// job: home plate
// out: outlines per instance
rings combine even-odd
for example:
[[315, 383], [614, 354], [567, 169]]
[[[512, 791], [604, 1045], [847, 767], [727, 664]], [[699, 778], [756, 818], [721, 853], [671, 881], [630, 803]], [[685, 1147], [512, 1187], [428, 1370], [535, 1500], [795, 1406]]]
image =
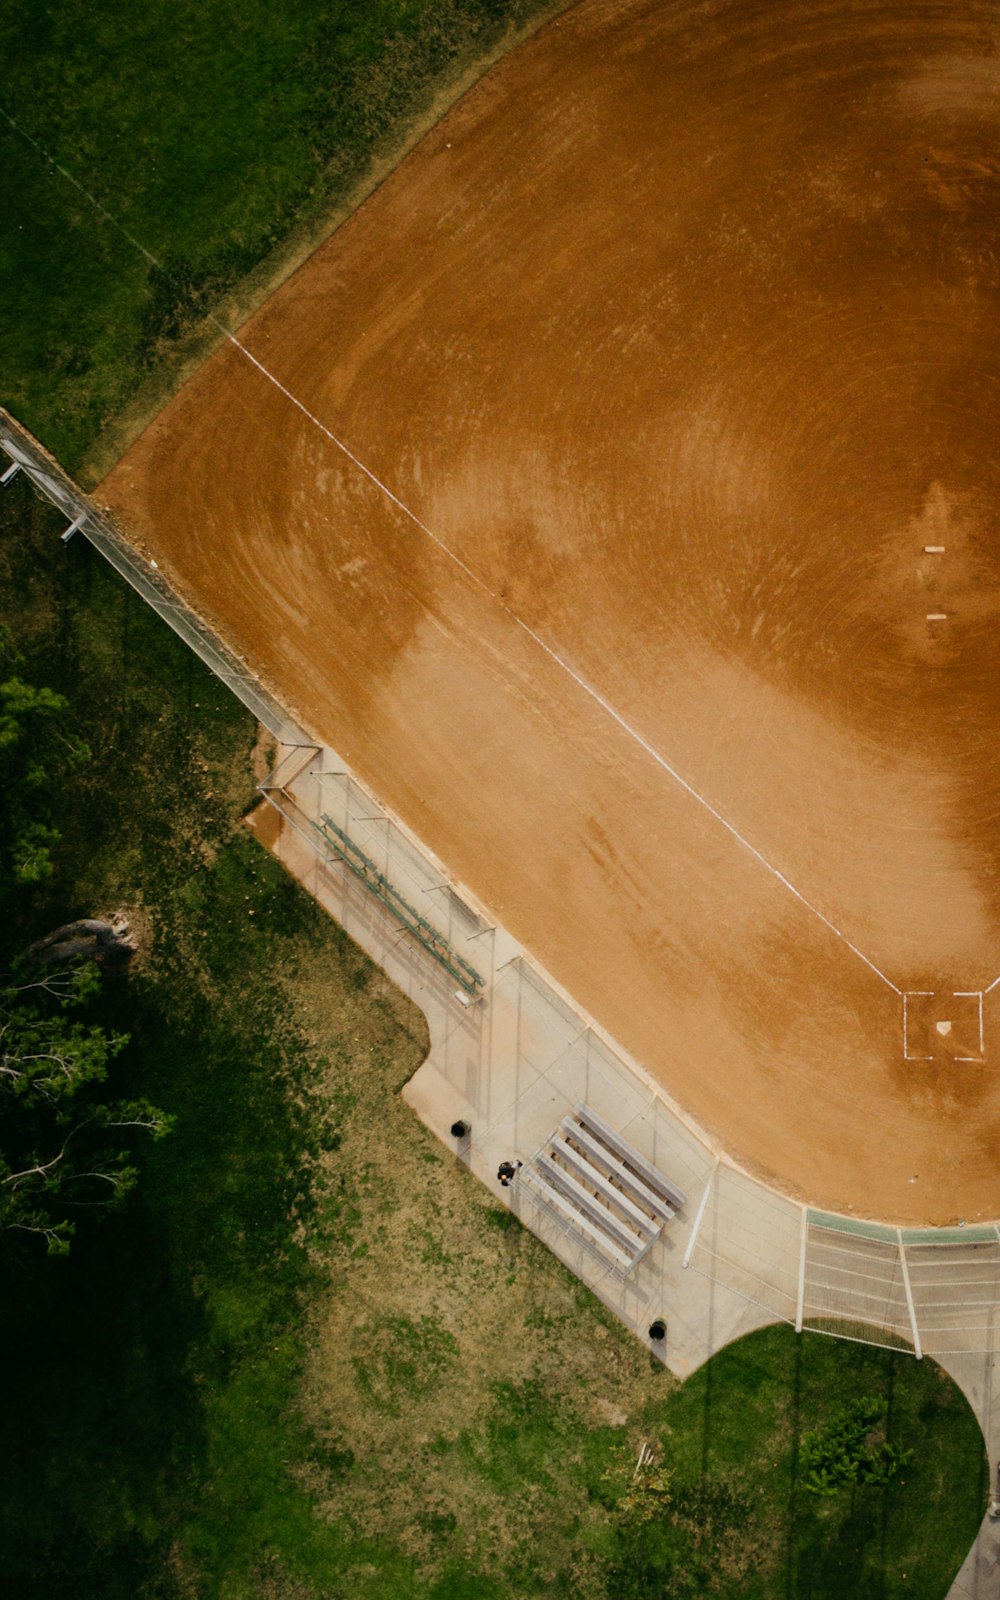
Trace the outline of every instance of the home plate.
[[985, 1059], [983, 999], [981, 992], [907, 991], [903, 998], [903, 1059], [914, 1061], [981, 1062]]

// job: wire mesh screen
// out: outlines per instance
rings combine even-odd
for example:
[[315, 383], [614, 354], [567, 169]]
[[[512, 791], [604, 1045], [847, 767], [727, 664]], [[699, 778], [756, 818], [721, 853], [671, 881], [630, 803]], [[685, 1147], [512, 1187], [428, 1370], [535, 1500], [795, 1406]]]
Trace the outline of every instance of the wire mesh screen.
[[958, 1230], [942, 1230], [940, 1240], [930, 1230], [903, 1234], [917, 1324], [924, 1350], [929, 1354], [976, 1353], [993, 1348], [1000, 1297], [1000, 1242], [994, 1229], [969, 1229], [960, 1234]]
[[902, 1252], [894, 1229], [810, 1211], [806, 1244], [803, 1299], [804, 1326], [891, 1348], [909, 1349], [912, 1345], [913, 1333], [907, 1299]]
[[690, 1264], [783, 1320], [794, 1324], [796, 1317], [803, 1208], [734, 1168], [720, 1164], [709, 1194]]
[[320, 791], [317, 800], [318, 822], [328, 816], [375, 866], [419, 915], [460, 943], [472, 940], [489, 924], [477, 918], [474, 909], [459, 901], [441, 868], [420, 849], [355, 779], [345, 772], [323, 771], [319, 777]]
[[[709, 1145], [522, 955], [496, 956], [497, 944], [507, 936], [453, 886], [439, 863], [384, 811], [329, 750], [319, 750], [252, 672], [173, 591], [163, 575], [122, 537], [27, 430], [0, 407], [0, 449], [284, 746], [292, 746], [264, 788], [293, 830], [333, 870], [344, 869], [344, 905], [353, 895], [374, 927], [385, 909], [351, 879], [347, 857], [357, 851], [392, 888], [395, 908], [405, 907], [407, 926], [373, 936], [371, 948], [394, 951], [408, 928], [425, 948], [413, 957], [435, 956], [438, 986], [464, 988], [470, 1005], [488, 975], [490, 992], [518, 1007], [516, 1096], [544, 1083], [545, 1106], [585, 1100], [689, 1196], [677, 1222], [678, 1238], [690, 1239], [700, 1215], [689, 1264], [785, 1321], [846, 1338], [903, 1349], [912, 1348], [914, 1324], [928, 1354], [994, 1350], [1000, 1301], [1000, 1237], [994, 1227], [897, 1230], [804, 1208], [723, 1162], [715, 1168]], [[347, 856], [330, 848], [338, 829], [349, 843]], [[325, 814], [336, 826], [325, 840], [318, 826]]]
[[894, 1228], [805, 1208], [722, 1161], [712, 1178], [714, 1155], [707, 1143], [580, 1014], [576, 1007], [517, 949], [496, 958], [497, 929], [328, 750], [307, 761], [287, 759], [265, 787], [278, 784], [299, 825], [315, 835], [315, 849], [324, 849], [315, 824], [327, 815], [484, 978], [487, 997], [515, 1012], [517, 1068], [510, 1094], [537, 1098], [558, 1113], [583, 1098], [689, 1196], [674, 1227], [680, 1247], [689, 1240], [706, 1185], [710, 1185], [689, 1265], [782, 1320], [843, 1338], [909, 1350], [913, 1344], [903, 1259], [909, 1264], [915, 1313], [929, 1353], [992, 1348], [994, 1305], [1000, 1303], [1000, 1243], [994, 1230], [910, 1230], [901, 1241]]

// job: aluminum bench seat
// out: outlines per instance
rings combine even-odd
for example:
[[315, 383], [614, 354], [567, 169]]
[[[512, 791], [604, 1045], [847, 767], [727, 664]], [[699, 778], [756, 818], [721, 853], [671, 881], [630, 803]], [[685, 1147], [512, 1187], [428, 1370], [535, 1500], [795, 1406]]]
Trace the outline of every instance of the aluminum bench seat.
[[533, 1167], [524, 1169], [518, 1180], [523, 1183], [527, 1173], [526, 1189], [539, 1204], [551, 1210], [566, 1227], [566, 1232], [582, 1234], [586, 1243], [611, 1261], [621, 1275], [625, 1275], [633, 1266], [633, 1258], [616, 1244], [611, 1238], [582, 1215], [547, 1179], [545, 1175]]
[[634, 1201], [624, 1189], [618, 1187], [564, 1137], [558, 1137], [551, 1142], [550, 1153], [584, 1182], [591, 1185], [624, 1214], [627, 1220], [645, 1236], [651, 1237], [660, 1230], [660, 1220]]
[[637, 1151], [589, 1107], [581, 1103], [575, 1108], [573, 1119], [592, 1134], [638, 1176], [642, 1177], [651, 1189], [677, 1211], [687, 1202], [686, 1194], [668, 1181], [657, 1168]]
[[675, 1214], [675, 1208], [667, 1202], [596, 1139], [579, 1123], [568, 1118], [561, 1125], [558, 1135], [561, 1141], [571, 1140], [589, 1155], [602, 1163], [634, 1200], [642, 1206], [647, 1206], [662, 1224], [671, 1221]]
[[537, 1170], [596, 1226], [608, 1234], [631, 1258], [645, 1247], [646, 1241], [612, 1215], [610, 1210], [587, 1189], [575, 1176], [559, 1166], [549, 1156], [541, 1155], [537, 1163]]

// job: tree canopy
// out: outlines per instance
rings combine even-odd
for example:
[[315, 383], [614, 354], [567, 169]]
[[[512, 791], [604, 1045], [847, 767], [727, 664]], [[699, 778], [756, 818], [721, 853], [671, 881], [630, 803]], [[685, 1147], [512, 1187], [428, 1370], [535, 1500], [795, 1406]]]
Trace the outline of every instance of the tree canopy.
[[[96, 963], [73, 961], [54, 968], [30, 949], [15, 954], [6, 971], [0, 971], [0, 1235], [10, 1249], [29, 1240], [43, 1243], [50, 1255], [67, 1252], [80, 1217], [121, 1204], [138, 1176], [130, 1154], [131, 1134], [138, 1129], [160, 1136], [170, 1121], [146, 1101], [108, 1099], [108, 1071], [128, 1040], [91, 1018], [102, 982]], [[25, 681], [6, 632], [0, 628], [0, 896], [27, 895], [53, 875], [59, 834], [56, 820], [63, 783], [90, 758], [88, 747], [71, 728], [71, 709], [64, 696]]]
[[7, 631], [0, 626], [0, 890], [6, 894], [17, 888], [37, 884], [52, 875], [53, 850], [60, 836], [52, 818], [61, 783], [91, 757], [87, 746], [71, 729], [69, 701], [53, 690], [26, 682], [20, 674], [22, 664], [12, 649]]
[[79, 1218], [96, 1209], [110, 1209], [121, 1203], [136, 1182], [137, 1172], [127, 1148], [128, 1130], [145, 1130], [159, 1136], [167, 1130], [169, 1120], [145, 1099], [104, 1103], [109, 1065], [127, 1042], [126, 1037], [77, 1019], [72, 1013], [86, 1004], [101, 983], [97, 967], [90, 962], [56, 973], [26, 974], [0, 991], [0, 1232], [38, 1238], [52, 1255], [67, 1252]]

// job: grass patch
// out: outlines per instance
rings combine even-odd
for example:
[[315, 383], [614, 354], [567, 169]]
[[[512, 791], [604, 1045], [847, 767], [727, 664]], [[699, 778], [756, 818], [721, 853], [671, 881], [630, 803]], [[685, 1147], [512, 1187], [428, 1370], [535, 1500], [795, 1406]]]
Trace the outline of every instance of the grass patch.
[[335, 1520], [319, 1521], [303, 1477], [316, 1451], [327, 1472], [335, 1458], [318, 1446], [296, 1403], [304, 1349], [304, 1307], [325, 1282], [322, 1204], [339, 1186], [315, 1181], [318, 1168], [335, 1150], [350, 1098], [326, 1090], [326, 1044], [313, 1036], [291, 993], [295, 965], [315, 951], [338, 998], [340, 1027], [371, 1039], [404, 1076], [424, 1048], [419, 1022], [402, 1004], [374, 1007], [355, 982], [361, 956], [238, 825], [251, 793], [248, 759], [258, 731], [240, 707], [86, 547], [61, 551], [52, 515], [16, 486], [0, 503], [0, 588], [21, 600], [12, 622], [31, 677], [69, 691], [95, 759], [58, 798], [59, 874], [42, 892], [9, 908], [2, 935], [5, 960], [38, 930], [87, 910], [124, 906], [142, 935], [142, 953], [130, 978], [105, 984], [103, 1016], [132, 1039], [114, 1074], [169, 1107], [177, 1122], [168, 1140], [143, 1152], [141, 1186], [126, 1212], [80, 1237], [69, 1260], [19, 1272], [7, 1262], [0, 1320], [7, 1450], [0, 1461], [0, 1547], [13, 1593], [76, 1596], [253, 1594], [300, 1569], [335, 1576], [357, 1553]]
[[408, 1401], [431, 1393], [439, 1387], [458, 1353], [458, 1345], [453, 1335], [433, 1318], [424, 1315], [417, 1320], [405, 1315], [390, 1315], [371, 1324], [362, 1323], [357, 1330], [357, 1341], [360, 1352], [351, 1357], [358, 1388], [375, 1409], [397, 1418]]
[[[768, 1328], [726, 1349], [666, 1400], [645, 1412], [648, 1437], [659, 1442], [658, 1466], [669, 1479], [657, 1507], [655, 1532], [633, 1513], [620, 1519], [616, 1537], [624, 1575], [610, 1594], [631, 1595], [637, 1569], [654, 1585], [668, 1583], [671, 1595], [739, 1595], [741, 1600], [777, 1600], [778, 1596], [863, 1600], [944, 1596], [955, 1573], [955, 1551], [971, 1545], [985, 1506], [988, 1470], [979, 1430], [964, 1398], [937, 1364], [871, 1348], [851, 1347], [817, 1336], [798, 1339], [788, 1328]], [[810, 1491], [805, 1436], [839, 1420], [860, 1393], [880, 1398], [887, 1439], [913, 1454], [888, 1485], [847, 1484], [827, 1499]]]

